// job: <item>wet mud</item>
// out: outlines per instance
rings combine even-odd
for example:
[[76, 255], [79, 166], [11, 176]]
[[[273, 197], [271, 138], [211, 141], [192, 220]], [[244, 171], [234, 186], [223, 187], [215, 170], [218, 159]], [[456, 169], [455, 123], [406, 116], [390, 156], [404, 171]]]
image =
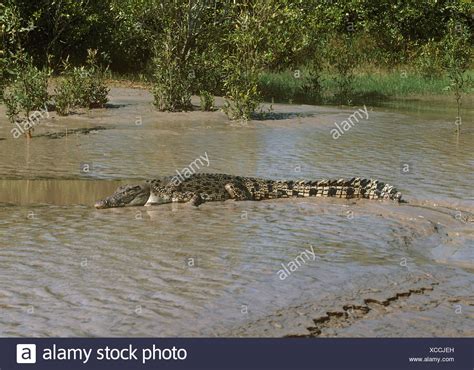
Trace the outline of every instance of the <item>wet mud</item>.
[[[230, 122], [222, 112], [159, 113], [153, 108], [151, 94], [139, 89], [112, 88], [110, 106], [64, 117], [52, 113], [35, 127], [33, 140], [12, 137], [9, 123], [0, 104], [0, 208], [0, 336], [327, 336], [472, 336], [474, 325], [473, 287], [474, 279], [474, 204], [472, 186], [474, 182], [472, 150], [474, 143], [472, 110], [466, 109], [462, 135], [453, 134], [454, 109], [444, 106], [430, 107], [424, 102], [378, 108], [367, 104], [369, 118], [356, 124], [335, 141], [330, 131], [359, 108], [274, 104], [274, 111], [248, 123]], [[112, 193], [117, 186], [163, 175], [173, 175], [206, 152], [210, 161], [199, 172], [215, 172], [280, 179], [306, 179], [370, 177], [395, 185], [408, 203], [315, 198], [251, 202], [211, 202], [194, 209], [180, 205], [94, 210], [94, 202]], [[308, 260], [283, 281], [277, 272], [297, 255], [311, 247], [317, 258]]]

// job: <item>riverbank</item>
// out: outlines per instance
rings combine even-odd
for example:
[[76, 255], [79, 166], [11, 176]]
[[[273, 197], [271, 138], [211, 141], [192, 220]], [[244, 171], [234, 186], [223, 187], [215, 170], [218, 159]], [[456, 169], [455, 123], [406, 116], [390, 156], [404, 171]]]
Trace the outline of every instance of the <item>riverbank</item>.
[[[342, 288], [337, 292], [325, 292], [319, 301], [290, 305], [286, 308], [271, 312], [266, 316], [246, 323], [232, 330], [225, 332], [225, 336], [238, 337], [473, 337], [474, 330], [466, 324], [467, 320], [472, 320], [474, 313], [474, 300], [467, 285], [460, 287], [455, 283], [461, 271], [447, 268], [443, 271], [431, 268], [434, 273], [407, 271], [404, 276], [395, 274], [380, 277], [381, 281], [375, 282], [366, 275], [360, 289]], [[461, 279], [468, 282], [473, 278], [471, 274], [461, 272]], [[460, 294], [452, 294], [453, 290]]]
[[[353, 104], [368, 103], [373, 104], [382, 103], [390, 100], [415, 99], [422, 97], [429, 100], [452, 96], [449, 78], [445, 76], [434, 78], [425, 78], [419, 74], [405, 69], [400, 69], [390, 72], [378, 70], [356, 72], [352, 84], [353, 90], [347, 99]], [[336, 96], [337, 87], [336, 82], [336, 75], [326, 74], [321, 75], [321, 96], [310, 95], [308, 91], [306, 78], [309, 74], [304, 70], [297, 70], [277, 73], [266, 72], [261, 77], [259, 87], [263, 97], [267, 101], [303, 103], [308, 104], [339, 104], [340, 100]], [[473, 86], [466, 86], [465, 100], [474, 100]], [[474, 80], [474, 70], [470, 70], [467, 74], [471, 80]]]
[[[406, 231], [411, 228], [410, 224], [415, 220], [417, 224], [405, 241], [407, 253], [412, 253], [418, 246], [425, 245], [423, 253], [428, 259], [415, 265], [402, 258], [397, 268], [389, 269], [382, 261], [378, 268], [387, 268], [387, 272], [374, 281], [370, 273], [360, 275], [343, 286], [324, 286], [317, 301], [307, 301], [303, 293], [298, 301], [282, 309], [271, 310], [261, 317], [249, 315], [245, 323], [225, 332], [225, 336], [250, 337], [464, 337], [473, 337], [474, 328], [466, 323], [474, 318], [474, 299], [471, 290], [474, 269], [469, 248], [464, 249], [465, 256], [456, 261], [445, 259], [448, 254], [439, 253], [440, 249], [455, 251], [457, 242], [442, 235], [461, 235], [469, 229], [474, 221], [474, 207], [464, 213], [469, 216], [461, 222], [451, 215], [456, 211], [448, 205], [433, 204], [426, 206], [413, 201], [407, 206], [387, 209], [385, 205], [380, 211], [379, 217], [387, 217], [396, 222]], [[358, 212], [364, 213], [364, 207], [371, 207], [370, 203], [358, 204]], [[438, 227], [432, 227], [434, 219]]]
[[[430, 79], [423, 77], [415, 72], [402, 69], [390, 72], [375, 69], [356, 72], [353, 83], [353, 94], [349, 97], [350, 105], [368, 104], [376, 106], [392, 105], [398, 102], [411, 102], [422, 101], [455, 105], [455, 100], [450, 87], [450, 80], [445, 76]], [[325, 105], [340, 105], [340, 101], [335, 95], [337, 89], [335, 79], [336, 75], [324, 74], [321, 78], [321, 86], [322, 96], [316, 97], [309, 92], [305, 78], [309, 74], [304, 70], [285, 71], [277, 73], [267, 72], [262, 74], [259, 83], [259, 87], [264, 103], [308, 104]], [[148, 76], [141, 74], [112, 74], [107, 82], [110, 87], [118, 87], [145, 89], [151, 91], [153, 84]], [[468, 85], [462, 99], [463, 107], [474, 107], [474, 85]], [[474, 70], [469, 70], [466, 75], [474, 82]]]

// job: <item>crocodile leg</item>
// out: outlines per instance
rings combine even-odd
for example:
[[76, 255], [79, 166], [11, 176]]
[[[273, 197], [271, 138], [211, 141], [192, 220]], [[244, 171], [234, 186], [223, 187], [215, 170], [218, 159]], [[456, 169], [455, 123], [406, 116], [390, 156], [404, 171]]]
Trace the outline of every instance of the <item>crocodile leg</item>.
[[162, 189], [159, 191], [152, 192], [145, 206], [166, 204], [167, 203], [187, 203], [196, 206], [205, 202], [198, 193], [187, 191], [178, 191], [170, 187]]
[[160, 205], [162, 204], [171, 203], [172, 201], [170, 197], [169, 196], [165, 196], [152, 193], [149, 198], [145, 205], [146, 206]]
[[202, 204], [206, 202], [205, 201], [200, 195], [201, 194], [194, 194], [190, 200], [186, 203], [192, 206], [197, 207]]

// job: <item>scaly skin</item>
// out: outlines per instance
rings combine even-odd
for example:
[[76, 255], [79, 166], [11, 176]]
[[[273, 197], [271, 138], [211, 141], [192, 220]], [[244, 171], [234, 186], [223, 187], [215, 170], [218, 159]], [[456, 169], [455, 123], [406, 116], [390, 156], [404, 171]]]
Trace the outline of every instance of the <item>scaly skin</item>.
[[156, 205], [174, 202], [187, 202], [196, 206], [208, 201], [224, 201], [229, 199], [240, 200], [262, 200], [295, 197], [333, 197], [350, 199], [354, 198], [387, 199], [401, 201], [401, 195], [393, 186], [374, 180], [355, 178], [349, 179], [310, 181], [293, 181], [271, 180], [222, 174], [194, 174], [180, 181], [177, 177], [170, 176], [147, 181], [137, 185], [130, 185], [119, 187], [113, 195], [95, 204], [96, 208], [107, 208], [129, 206]]

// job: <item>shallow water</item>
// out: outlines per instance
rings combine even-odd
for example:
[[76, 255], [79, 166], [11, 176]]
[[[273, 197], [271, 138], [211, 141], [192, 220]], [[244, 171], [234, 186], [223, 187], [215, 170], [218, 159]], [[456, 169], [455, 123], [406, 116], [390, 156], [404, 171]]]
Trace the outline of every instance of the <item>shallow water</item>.
[[[427, 110], [367, 107], [370, 115], [333, 141], [330, 130], [354, 111], [329, 107], [276, 105], [279, 120], [251, 122], [247, 125], [229, 124], [222, 113], [156, 113], [150, 105], [150, 96], [141, 90], [113, 89], [112, 107], [63, 118], [54, 116], [38, 125], [34, 135], [102, 125], [111, 129], [56, 138], [41, 136], [29, 141], [11, 138], [7, 120], [0, 118], [0, 170], [0, 334], [4, 336], [159, 336], [246, 335], [233, 329], [250, 325], [254, 335], [279, 335], [278, 330], [263, 333], [254, 322], [292, 306], [312, 302], [329, 310], [368, 288], [389, 294], [397, 284], [413, 285], [419, 273], [439, 283], [432, 294], [440, 303], [459, 298], [462, 315], [446, 309], [443, 324], [432, 323], [440, 312], [425, 311], [432, 335], [469, 335], [474, 329], [472, 286], [474, 281], [473, 222], [474, 202], [472, 189], [474, 133], [472, 114], [466, 109], [461, 136], [453, 134], [454, 110], [441, 106]], [[197, 210], [181, 205], [103, 210], [94, 210], [92, 202], [112, 192], [120, 183], [175, 173], [206, 153], [210, 161], [199, 170], [274, 178], [377, 177], [398, 187], [409, 203], [398, 205], [390, 202], [305, 199], [257, 202], [206, 203]], [[339, 335], [423, 335], [423, 327], [409, 331], [399, 316], [372, 319], [369, 325], [354, 324]], [[306, 249], [316, 253], [282, 282], [278, 271]], [[408, 163], [409, 174], [400, 170]]]

